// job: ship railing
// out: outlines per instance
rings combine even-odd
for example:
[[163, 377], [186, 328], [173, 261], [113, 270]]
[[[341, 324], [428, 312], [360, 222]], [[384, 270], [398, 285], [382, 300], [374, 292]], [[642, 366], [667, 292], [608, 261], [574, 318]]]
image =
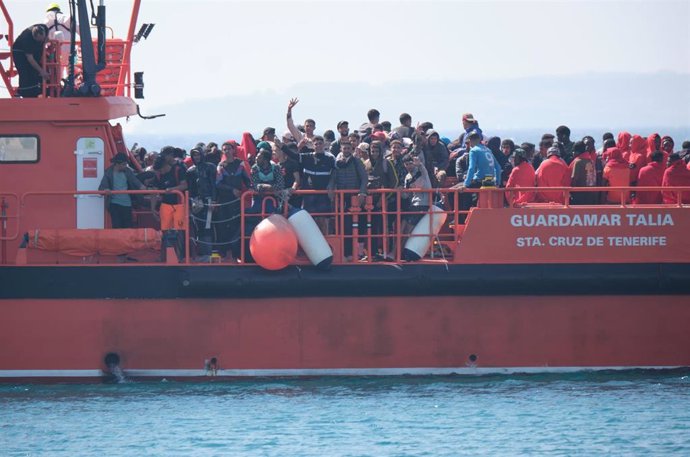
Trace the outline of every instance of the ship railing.
[[7, 257], [7, 242], [18, 238], [19, 234], [19, 215], [18, 208], [19, 196], [15, 193], [0, 193], [0, 264], [6, 264], [8, 260]]
[[[96, 80], [100, 87], [102, 96], [130, 96], [131, 88], [129, 82], [130, 63], [125, 50], [132, 45], [131, 41], [127, 41], [111, 37], [106, 40], [106, 67], [97, 73]], [[43, 97], [59, 97], [62, 89], [62, 82], [67, 68], [64, 44], [59, 41], [55, 40], [49, 40], [43, 52], [42, 61], [43, 66], [50, 75], [43, 85]], [[81, 55], [78, 51], [75, 66], [75, 85], [80, 86], [82, 72]], [[79, 41], [77, 41], [77, 49], [80, 50]]]
[[[572, 192], [613, 193], [621, 192], [622, 203], [606, 203], [586, 206], [603, 208], [676, 207], [690, 208], [690, 187], [624, 187], [560, 188], [522, 187], [509, 189], [500, 188], [460, 189], [370, 189], [361, 206], [356, 190], [330, 191], [301, 190], [275, 195], [248, 191], [243, 194], [230, 217], [239, 221], [238, 233], [222, 242], [215, 238], [210, 242], [212, 251], [222, 250], [228, 253], [226, 264], [253, 265], [248, 249], [253, 228], [264, 218], [276, 213], [289, 217], [291, 213], [290, 199], [321, 194], [333, 199], [331, 211], [324, 213], [311, 213], [312, 217], [328, 219], [331, 223], [325, 238], [333, 250], [334, 264], [371, 263], [379, 260], [399, 262], [404, 261], [403, 248], [410, 237], [425, 237], [429, 239], [429, 249], [420, 262], [452, 262], [454, 253], [464, 231], [466, 220], [473, 208], [507, 208], [506, 195], [519, 192], [556, 192], [563, 196], [562, 202], [530, 202], [520, 207], [581, 208], [585, 206], [569, 203]], [[38, 191], [21, 194], [0, 192], [0, 263], [5, 264], [12, 261], [12, 251], [8, 251], [7, 244], [16, 243], [26, 230], [68, 227], [76, 228], [63, 219], [56, 221], [39, 214], [32, 202], [42, 198], [127, 194], [149, 196], [165, 194], [161, 189], [135, 191]], [[218, 260], [218, 256], [200, 262], [198, 252], [205, 241], [195, 237], [192, 220], [199, 217], [192, 212], [188, 193], [174, 191], [183, 202], [184, 214], [184, 245], [178, 246], [175, 257], [167, 256], [166, 263], [211, 263]], [[624, 198], [636, 192], [666, 193], [673, 196], [674, 203], [643, 205], [629, 202]], [[421, 210], [405, 209], [403, 204], [410, 193], [427, 196], [428, 202], [437, 207]], [[141, 206], [135, 210], [139, 218], [135, 227], [159, 229], [159, 225], [150, 217], [150, 209]], [[402, 230], [409, 215], [418, 220], [433, 213], [427, 220], [428, 225], [416, 235], [408, 234], [411, 224]], [[213, 224], [227, 222], [220, 219], [215, 212], [228, 203], [213, 202]], [[433, 219], [441, 214], [445, 214], [445, 221], [434, 235]], [[234, 259], [227, 244], [239, 242], [239, 254]], [[352, 256], [345, 256], [346, 243], [352, 244]], [[299, 255], [295, 264], [308, 264], [307, 259]], [[254, 197], [260, 197], [261, 203], [251, 208]], [[160, 262], [160, 255], [142, 261]], [[107, 207], [103, 218], [108, 221]], [[45, 207], [45, 201], [35, 206]]]
[[[131, 77], [131, 52], [134, 40], [141, 0], [133, 0], [128, 31], [126, 39], [116, 38], [113, 29], [107, 25], [106, 29], [111, 36], [106, 38], [105, 49], [105, 68], [97, 73], [96, 81], [101, 88], [101, 96], [122, 96], [131, 97], [132, 86]], [[65, 76], [67, 65], [63, 65], [70, 57], [64, 55], [68, 44], [55, 40], [48, 40], [44, 48], [41, 61], [43, 67], [49, 74], [48, 80], [43, 84], [42, 93], [43, 97], [59, 97], [62, 89], [62, 81]], [[11, 52], [0, 52], [0, 61], [5, 59], [9, 58], [9, 64], [7, 68], [0, 62], [0, 73], [11, 97], [17, 96], [17, 88], [12, 86], [11, 80], [16, 74], [12, 58]], [[76, 39], [75, 86], [79, 85], [81, 81], [81, 42]], [[0, 8], [8, 25], [9, 33], [5, 35], [11, 48], [13, 36], [13, 23], [3, 1], [0, 0]], [[97, 38], [93, 38], [94, 48], [97, 49]], [[98, 33], [92, 33], [92, 37], [96, 37]]]
[[[623, 186], [611, 187], [607, 186], [589, 187], [536, 187], [495, 188], [490, 191], [498, 195], [503, 192], [506, 196], [506, 205], [508, 205], [508, 196], [514, 198], [521, 193], [531, 193], [551, 196], [546, 198], [535, 197], [531, 202], [517, 206], [544, 205], [553, 205], [567, 207], [575, 206], [620, 207], [653, 205], [658, 206], [688, 206], [690, 202], [690, 187], [634, 186]], [[572, 194], [596, 194], [597, 198], [589, 205], [578, 204], [571, 201]], [[662, 198], [662, 202], [646, 204], [637, 202], [637, 196], [644, 193], [659, 194]], [[616, 195], [616, 201], [609, 201], [606, 195]], [[664, 204], [663, 200], [673, 200]], [[552, 196], [557, 194], [558, 198]]]
[[[68, 198], [73, 199], [98, 196], [102, 197], [123, 194], [135, 196], [150, 197], [160, 196], [164, 194], [175, 194], [181, 202], [184, 214], [182, 232], [189, 233], [189, 216], [188, 193], [175, 190], [171, 191], [147, 189], [148, 190], [106, 191], [35, 191], [20, 194], [0, 193], [0, 227], [7, 227], [0, 232], [3, 264], [7, 263], [6, 255], [8, 251], [5, 245], [6, 241], [16, 241], [21, 237], [25, 237], [28, 230], [49, 229], [75, 229], [75, 223], [67, 223], [63, 220], [56, 222], [45, 216], [37, 214], [37, 210], [32, 208], [35, 202], [40, 201], [41, 203], [35, 205], [45, 209], [46, 199], [63, 199]], [[169, 247], [173, 249], [167, 254], [175, 254], [174, 258], [169, 255], [163, 260], [168, 263], [178, 263], [189, 258], [190, 250], [189, 237], [184, 235], [182, 245], [177, 247], [161, 245], [161, 251]], [[159, 230], [155, 223], [139, 224], [136, 228], [148, 228], [141, 225], [147, 225], [152, 229]], [[108, 211], [105, 207], [104, 220], [109, 222]], [[60, 263], [60, 260], [52, 260], [48, 263]], [[156, 254], [155, 261], [157, 262], [160, 256]], [[61, 203], [54, 206], [65, 207]], [[71, 263], [63, 258], [64, 263]], [[108, 264], [108, 260], [100, 263]], [[113, 230], [108, 227], [103, 230]], [[144, 213], [151, 214], [150, 210]], [[41, 223], [35, 223], [38, 219]], [[80, 259], [72, 259], [78, 262]], [[82, 263], [87, 259], [81, 259]]]
[[[4, 43], [5, 39], [7, 43], [7, 46], [2, 46], [3, 50], [0, 53], [0, 75], [2, 78], [10, 97], [15, 97], [17, 94], [16, 89], [12, 84], [11, 80], [16, 75], [11, 48], [13, 44], [14, 31], [14, 27], [12, 19], [4, 3], [4, 1], [0, 0], [0, 8], [4, 19], [7, 24], [7, 34], [0, 35], [0, 43]], [[6, 67], [2, 61], [9, 60]]]
[[[251, 260], [247, 251], [253, 227], [262, 219], [276, 213], [288, 217], [295, 208], [290, 206], [288, 199], [321, 195], [330, 198], [332, 211], [326, 212], [309, 212], [314, 219], [325, 219], [329, 221], [327, 231], [324, 235], [334, 254], [333, 264], [360, 263], [370, 263], [387, 260], [400, 262], [403, 258], [402, 254], [405, 241], [411, 237], [430, 238], [430, 248], [427, 260], [448, 261], [452, 253], [443, 246], [452, 246], [459, 237], [453, 229], [470, 210], [460, 211], [457, 198], [450, 197], [456, 192], [451, 189], [370, 189], [361, 203], [357, 190], [337, 190], [333, 191], [299, 190], [272, 196], [249, 191], [244, 193], [241, 198], [240, 251], [240, 263], [244, 264]], [[402, 209], [413, 194], [424, 195], [429, 204], [423, 207]], [[445, 217], [445, 222], [438, 233], [434, 234], [434, 217]], [[421, 234], [409, 233], [415, 224], [429, 224]], [[253, 199], [257, 198], [262, 201], [258, 207]], [[415, 218], [417, 223], [409, 223], [408, 218]], [[427, 214], [431, 216], [424, 222], [423, 217]], [[346, 248], [346, 244], [351, 246], [351, 250]]]

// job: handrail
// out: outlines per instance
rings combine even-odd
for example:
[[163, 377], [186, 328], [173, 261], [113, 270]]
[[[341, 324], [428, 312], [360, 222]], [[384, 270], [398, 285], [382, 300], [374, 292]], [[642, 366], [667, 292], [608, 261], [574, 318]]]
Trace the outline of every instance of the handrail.
[[[429, 189], [370, 189], [361, 209], [356, 190], [319, 191], [313, 190], [297, 190], [289, 194], [300, 196], [333, 194], [332, 212], [318, 214], [313, 212], [314, 217], [326, 217], [335, 222], [331, 231], [326, 235], [329, 242], [338, 244], [340, 254], [344, 255], [345, 243], [352, 243], [352, 259], [335, 258], [334, 263], [360, 263], [359, 242], [364, 243], [363, 248], [368, 257], [364, 263], [371, 263], [377, 253], [398, 263], [402, 261], [404, 241], [410, 236], [429, 237], [431, 245], [430, 254], [433, 259], [437, 251], [447, 263], [444, 250], [448, 248], [452, 254], [463, 233], [466, 217], [471, 213], [471, 209], [462, 207], [459, 196], [463, 194], [478, 194], [478, 208], [503, 208], [503, 197], [505, 193], [543, 190], [569, 192], [596, 192], [618, 190], [623, 192], [640, 191], [690, 193], [690, 187], [676, 187], [647, 186], [643, 187], [612, 187], [575, 188], [565, 187], [544, 188], [534, 187], [529, 188]], [[257, 224], [265, 217], [276, 212], [288, 216], [288, 195], [276, 196], [270, 193], [259, 193], [249, 190], [240, 195], [238, 213], [234, 213], [240, 219], [239, 236], [240, 246], [239, 265], [248, 265], [248, 256], [246, 250], [251, 234], [246, 223]], [[0, 199], [3, 203], [9, 197], [17, 201], [16, 210], [8, 215], [6, 211], [0, 211], [0, 242], [16, 240], [20, 232], [28, 227], [21, 227], [22, 214], [28, 205], [28, 199], [39, 196], [116, 195], [120, 194], [139, 195], [162, 195], [167, 191], [146, 189], [127, 191], [33, 191], [20, 194], [0, 193]], [[431, 208], [426, 208], [402, 210], [403, 194], [427, 194], [430, 204], [441, 201], [443, 210], [434, 209], [433, 213], [446, 215], [446, 221], [439, 235], [432, 235], [433, 217], [428, 218], [429, 228], [420, 234], [413, 235], [401, 229], [406, 226], [410, 229], [414, 222], [403, 222], [411, 215], [416, 215], [418, 220], [425, 214], [432, 214]], [[184, 210], [184, 258], [183, 263], [192, 264], [192, 227], [190, 221], [195, 217], [190, 211], [190, 202], [187, 192], [171, 191], [181, 199]], [[587, 208], [649, 208], [650, 205], [619, 204], [588, 205]], [[257, 212], [247, 211], [255, 196], [261, 196], [263, 200]], [[690, 207], [682, 204], [680, 196], [677, 203], [653, 205], [661, 208]], [[16, 220], [16, 233], [7, 233], [6, 226], [9, 219]], [[549, 205], [548, 208], [583, 208], [566, 203]], [[501, 198], [500, 207], [490, 200], [493, 195]], [[543, 206], [526, 204], [525, 209]], [[373, 205], [380, 197], [380, 207]], [[7, 251], [3, 243], [3, 258]], [[212, 240], [213, 245], [224, 244]], [[213, 203], [215, 207], [225, 203]], [[352, 232], [347, 225], [352, 224]], [[376, 230], [371, 229], [378, 223]], [[517, 212], [521, 207], [514, 207]]]
[[[129, 27], [127, 37], [123, 39], [116, 38], [113, 29], [107, 26], [112, 36], [106, 39], [106, 50], [109, 43], [113, 43], [117, 39], [122, 46], [122, 55], [120, 61], [107, 64], [104, 70], [111, 69], [117, 73], [117, 79], [113, 82], [98, 81], [101, 89], [114, 91], [113, 95], [131, 97], [131, 52], [133, 44], [134, 33], [140, 8], [141, 0], [133, 0]], [[53, 70], [50, 74], [50, 81], [43, 85], [43, 96], [59, 96], [60, 82], [62, 78], [61, 61], [61, 41], [50, 40], [51, 46], [43, 49], [42, 64], [44, 68]], [[0, 0], [0, 4], [10, 25], [10, 35], [12, 35], [12, 27], [11, 20], [4, 5], [4, 1]], [[3, 70], [2, 75], [11, 95], [15, 95], [9, 79], [5, 78], [5, 73]], [[79, 50], [80, 41], [76, 39], [77, 49]], [[80, 62], [75, 66], [80, 69]], [[52, 54], [52, 58], [48, 59], [49, 54]], [[10, 61], [10, 70], [12, 67], [12, 61]]]
[[[15, 193], [0, 193], [0, 264], [7, 264], [7, 241], [16, 240], [19, 233], [19, 211], [14, 215], [8, 215], [7, 210], [11, 207], [7, 202], [8, 197], [12, 197], [16, 201], [18, 201], [18, 195]], [[11, 237], [7, 233], [8, 228], [7, 223], [10, 219], [15, 220], [14, 229], [14, 233]]]
[[[535, 187], [492, 188], [490, 191], [511, 193], [512, 194], [520, 192], [552, 192], [559, 191], [563, 192], [565, 199], [564, 207], [577, 206], [569, 203], [569, 197], [572, 192], [585, 193], [620, 192], [620, 196], [622, 197], [626, 194], [640, 192], [663, 192], [675, 193], [677, 198], [675, 205], [682, 206], [682, 196], [686, 193], [690, 193], [690, 186], [607, 186], [585, 187]], [[623, 207], [640, 205], [632, 202], [631, 203], [597, 203], [593, 206], [615, 206], [619, 205]], [[628, 199], [627, 198], [620, 198], [622, 202]], [[668, 206], [668, 204], [659, 203], [659, 205], [664, 205]], [[465, 192], [473, 189], [464, 189]]]
[[9, 54], [9, 64], [6, 71], [1, 61], [0, 64], [0, 72], [6, 87], [11, 97], [15, 97], [17, 94], [11, 83], [12, 72], [14, 65], [13, 56], [11, 50], [14, 40], [14, 27], [12, 19], [4, 3], [4, 0], [0, 0], [0, 8], [8, 25], [8, 29], [7, 38], [10, 51]]
[[[122, 194], [131, 195], [152, 195], [175, 194], [181, 199], [184, 211], [184, 220], [183, 231], [189, 233], [189, 202], [188, 193], [177, 190], [170, 191], [162, 190], [146, 189], [148, 190], [141, 190], [113, 191], [109, 190], [103, 191], [34, 191], [23, 193], [20, 198], [19, 203], [21, 207], [25, 206], [27, 197], [38, 196], [48, 196], [71, 195], [75, 196], [82, 195], [103, 195], [101, 196]], [[185, 236], [185, 262], [189, 263], [190, 246], [189, 245], [189, 236]]]

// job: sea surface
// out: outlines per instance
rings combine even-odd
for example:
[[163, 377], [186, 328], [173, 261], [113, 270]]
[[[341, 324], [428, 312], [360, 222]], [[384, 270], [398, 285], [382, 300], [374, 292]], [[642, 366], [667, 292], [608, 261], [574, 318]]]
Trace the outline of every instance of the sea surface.
[[479, 455], [502, 456], [535, 455], [594, 456], [690, 456], [690, 370], [661, 372], [637, 371], [556, 375], [530, 375], [449, 377], [326, 378], [282, 380], [248, 380], [211, 383], [154, 382], [88, 385], [0, 385], [0, 456], [344, 456], [440, 456]]

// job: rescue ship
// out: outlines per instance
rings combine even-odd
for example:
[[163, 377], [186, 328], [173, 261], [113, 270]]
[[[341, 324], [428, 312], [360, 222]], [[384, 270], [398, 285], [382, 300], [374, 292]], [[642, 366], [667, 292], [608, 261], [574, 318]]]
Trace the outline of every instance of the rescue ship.
[[[144, 210], [135, 213], [135, 229], [110, 229], [99, 185], [105, 166], [118, 153], [129, 154], [118, 120], [139, 115], [139, 107], [130, 93], [142, 91], [142, 75], [131, 78], [130, 55], [134, 43], [150, 31], [150, 24], [137, 29], [140, 0], [133, 1], [129, 30], [124, 38], [108, 38], [104, 32], [105, 8], [98, 7], [98, 41], [91, 38], [85, 0], [70, 3], [80, 30], [81, 55], [66, 84], [60, 83], [59, 44], [48, 45], [42, 63], [50, 75], [39, 98], [18, 98], [11, 53], [0, 53], [0, 72], [11, 97], [0, 100], [0, 380], [6, 382], [100, 381], [124, 376], [133, 379], [219, 379], [248, 376], [397, 375], [468, 374], [623, 369], [664, 369], [690, 366], [690, 206], [682, 204], [682, 194], [690, 188], [677, 188], [678, 204], [571, 206], [567, 204], [528, 204], [521, 207], [504, 207], [504, 189], [476, 189], [478, 205], [466, 212], [458, 209], [458, 190], [442, 189], [444, 206], [433, 206], [416, 228], [416, 238], [390, 234], [395, 258], [382, 262], [360, 262], [343, 256], [346, 196], [337, 194], [334, 234], [326, 236], [329, 268], [316, 267], [306, 254], [297, 257], [285, 268], [272, 272], [243, 258], [241, 263], [193, 262], [188, 235], [179, 257]], [[15, 28], [4, 2], [0, 3], [10, 46]], [[406, 247], [419, 253], [417, 261], [402, 258]], [[400, 222], [401, 213], [390, 210], [388, 220]], [[370, 199], [361, 214], [371, 222]], [[185, 216], [191, 212], [188, 198], [184, 198]], [[360, 235], [370, 247], [372, 235]], [[121, 262], [123, 253], [137, 262]], [[571, 189], [558, 188], [567, 198]], [[242, 233], [248, 243], [252, 233]]]

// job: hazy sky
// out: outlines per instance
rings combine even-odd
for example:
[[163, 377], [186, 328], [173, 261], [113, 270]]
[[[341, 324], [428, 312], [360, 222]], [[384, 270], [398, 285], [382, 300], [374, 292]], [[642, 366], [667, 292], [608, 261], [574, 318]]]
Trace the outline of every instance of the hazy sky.
[[[212, 99], [225, 95], [249, 95], [268, 92], [284, 92], [293, 85], [308, 82], [369, 82], [376, 84], [398, 81], [463, 81], [612, 72], [635, 73], [673, 72], [690, 74], [690, 1], [436, 1], [248, 1], [143, 1], [139, 21], [157, 24], [149, 39], [136, 45], [133, 54], [133, 70], [146, 72], [146, 100], [141, 107], [150, 113], [161, 107], [194, 99]], [[5, 1], [19, 31], [27, 25], [41, 20], [47, 1]], [[126, 32], [130, 1], [108, 0], [108, 22], [120, 36]]]

